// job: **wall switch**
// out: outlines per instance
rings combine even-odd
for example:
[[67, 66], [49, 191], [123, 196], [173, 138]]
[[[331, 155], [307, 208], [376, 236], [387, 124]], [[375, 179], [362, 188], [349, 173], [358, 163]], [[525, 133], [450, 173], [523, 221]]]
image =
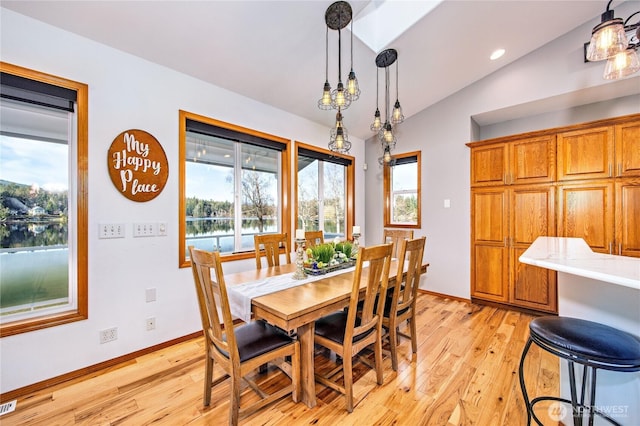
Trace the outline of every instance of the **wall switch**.
[[157, 235], [157, 223], [133, 223], [133, 237], [151, 237]]
[[450, 203], [450, 199], [444, 199], [444, 208], [450, 208], [451, 204]]
[[157, 225], [157, 235], [160, 236], [166, 236], [167, 234], [167, 223], [165, 222], [159, 222]]
[[99, 226], [99, 239], [123, 238], [125, 237], [125, 225], [122, 223], [100, 223]]
[[156, 288], [147, 288], [145, 292], [146, 296], [146, 302], [152, 302], [156, 301]]

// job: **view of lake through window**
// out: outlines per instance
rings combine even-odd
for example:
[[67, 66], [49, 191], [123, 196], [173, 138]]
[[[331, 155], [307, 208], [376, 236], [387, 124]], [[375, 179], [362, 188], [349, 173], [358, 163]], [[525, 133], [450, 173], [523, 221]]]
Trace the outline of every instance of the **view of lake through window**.
[[[2, 319], [57, 306], [68, 306], [71, 294], [69, 275], [69, 216], [69, 147], [68, 143], [69, 113], [25, 105], [3, 99], [1, 104], [2, 118], [0, 122], [0, 243], [0, 310]], [[28, 120], [28, 126], [24, 126], [23, 120]], [[16, 131], [22, 125], [21, 131]]]

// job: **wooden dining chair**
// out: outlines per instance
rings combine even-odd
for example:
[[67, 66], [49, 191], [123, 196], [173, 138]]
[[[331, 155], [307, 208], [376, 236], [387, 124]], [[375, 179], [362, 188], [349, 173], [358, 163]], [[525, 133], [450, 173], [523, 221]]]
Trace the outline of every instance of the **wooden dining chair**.
[[283, 246], [286, 263], [290, 264], [291, 260], [288, 237], [287, 233], [282, 233], [280, 234], [269, 234], [255, 235], [254, 238], [256, 265], [256, 269], [262, 269], [261, 257], [265, 257], [267, 261], [268, 266], [280, 266], [280, 248]]
[[[426, 237], [409, 240], [401, 239], [399, 249], [397, 279], [396, 284], [388, 294], [384, 308], [383, 327], [388, 330], [389, 343], [393, 370], [397, 372], [398, 366], [397, 348], [400, 336], [411, 339], [412, 352], [415, 356], [417, 352], [416, 314], [416, 298], [422, 272], [422, 263]], [[404, 321], [408, 321], [410, 335], [399, 332], [399, 326]], [[402, 279], [405, 263], [407, 264], [405, 278]]]
[[[205, 339], [206, 349], [206, 359], [203, 402], [205, 406], [209, 406], [211, 401], [212, 388], [230, 378], [230, 392], [229, 425], [236, 426], [240, 418], [247, 416], [290, 393], [294, 402], [298, 402], [300, 366], [299, 342], [277, 328], [263, 321], [255, 321], [235, 326], [231, 315], [225, 282], [218, 252], [207, 252], [190, 246], [189, 250]], [[247, 376], [253, 371], [272, 361], [286, 374], [291, 378], [291, 385], [274, 391], [272, 386], [270, 395]], [[254, 391], [260, 396], [259, 400], [241, 408], [240, 404], [241, 390], [241, 379], [245, 380]], [[214, 381], [213, 377], [214, 363], [218, 364], [226, 373]], [[290, 364], [284, 361], [285, 356], [290, 358]]]
[[413, 239], [413, 230], [409, 229], [391, 229], [385, 228], [383, 231], [383, 243], [393, 243], [393, 249], [392, 258], [398, 258], [398, 249], [400, 240], [405, 239]]
[[317, 231], [305, 231], [305, 235], [306, 245], [307, 248], [315, 247], [316, 245], [323, 244], [324, 242], [324, 237], [322, 229]]
[[[324, 385], [345, 395], [347, 412], [352, 412], [354, 407], [353, 392], [353, 358], [365, 348], [373, 344], [377, 382], [380, 386], [383, 382], [382, 349], [382, 320], [385, 297], [382, 303], [376, 303], [378, 294], [386, 294], [388, 283], [391, 258], [392, 244], [365, 247], [360, 249], [353, 278], [352, 289], [348, 309], [336, 312], [323, 317], [315, 322], [315, 330], [314, 343], [330, 350], [342, 359], [342, 363], [325, 375], [315, 374], [315, 380]], [[364, 301], [361, 312], [357, 309], [361, 285], [365, 286]], [[342, 370], [343, 386], [338, 380]], [[368, 262], [368, 267], [364, 267], [365, 262]]]

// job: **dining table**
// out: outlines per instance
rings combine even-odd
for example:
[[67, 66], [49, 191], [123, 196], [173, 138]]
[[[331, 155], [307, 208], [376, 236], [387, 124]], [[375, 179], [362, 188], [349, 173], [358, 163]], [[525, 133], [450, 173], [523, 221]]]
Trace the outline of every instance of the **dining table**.
[[[315, 321], [330, 313], [343, 309], [348, 306], [354, 278], [354, 267], [325, 276], [315, 277], [310, 281], [299, 280], [303, 283], [251, 298], [251, 313], [254, 319], [261, 319], [288, 332], [295, 333], [300, 343], [300, 379], [301, 399], [310, 409], [316, 405], [314, 366], [314, 343]], [[228, 291], [232, 291], [234, 286], [241, 286], [246, 283], [258, 283], [269, 278], [293, 274], [296, 270], [296, 263], [282, 265], [228, 274], [225, 274], [225, 280]], [[392, 260], [389, 276], [389, 287], [394, 287], [398, 270], [397, 260]], [[430, 266], [426, 262], [422, 267], [423, 272]], [[363, 278], [368, 272], [368, 268], [363, 268]], [[362, 288], [364, 295], [364, 284]]]

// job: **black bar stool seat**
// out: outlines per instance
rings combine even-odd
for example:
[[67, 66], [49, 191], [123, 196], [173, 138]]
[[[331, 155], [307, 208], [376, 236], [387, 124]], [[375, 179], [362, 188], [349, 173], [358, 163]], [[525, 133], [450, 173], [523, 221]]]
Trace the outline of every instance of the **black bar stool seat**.
[[[530, 336], [522, 353], [519, 370], [520, 383], [527, 411], [528, 423], [530, 426], [532, 417], [538, 425], [543, 425], [532, 409], [539, 401], [556, 401], [572, 404], [574, 425], [582, 425], [583, 414], [589, 414], [589, 425], [593, 425], [595, 414], [615, 425], [621, 425], [606, 414], [595, 410], [596, 374], [597, 369], [624, 372], [640, 372], [640, 338], [634, 335], [600, 323], [569, 317], [545, 316], [533, 319], [529, 324]], [[549, 352], [568, 361], [571, 400], [550, 396], [542, 396], [529, 401], [524, 380], [524, 361], [532, 343]], [[575, 377], [574, 363], [584, 365], [580, 400], [578, 400]], [[590, 396], [588, 405], [585, 402], [587, 378], [588, 370], [591, 370]]]

